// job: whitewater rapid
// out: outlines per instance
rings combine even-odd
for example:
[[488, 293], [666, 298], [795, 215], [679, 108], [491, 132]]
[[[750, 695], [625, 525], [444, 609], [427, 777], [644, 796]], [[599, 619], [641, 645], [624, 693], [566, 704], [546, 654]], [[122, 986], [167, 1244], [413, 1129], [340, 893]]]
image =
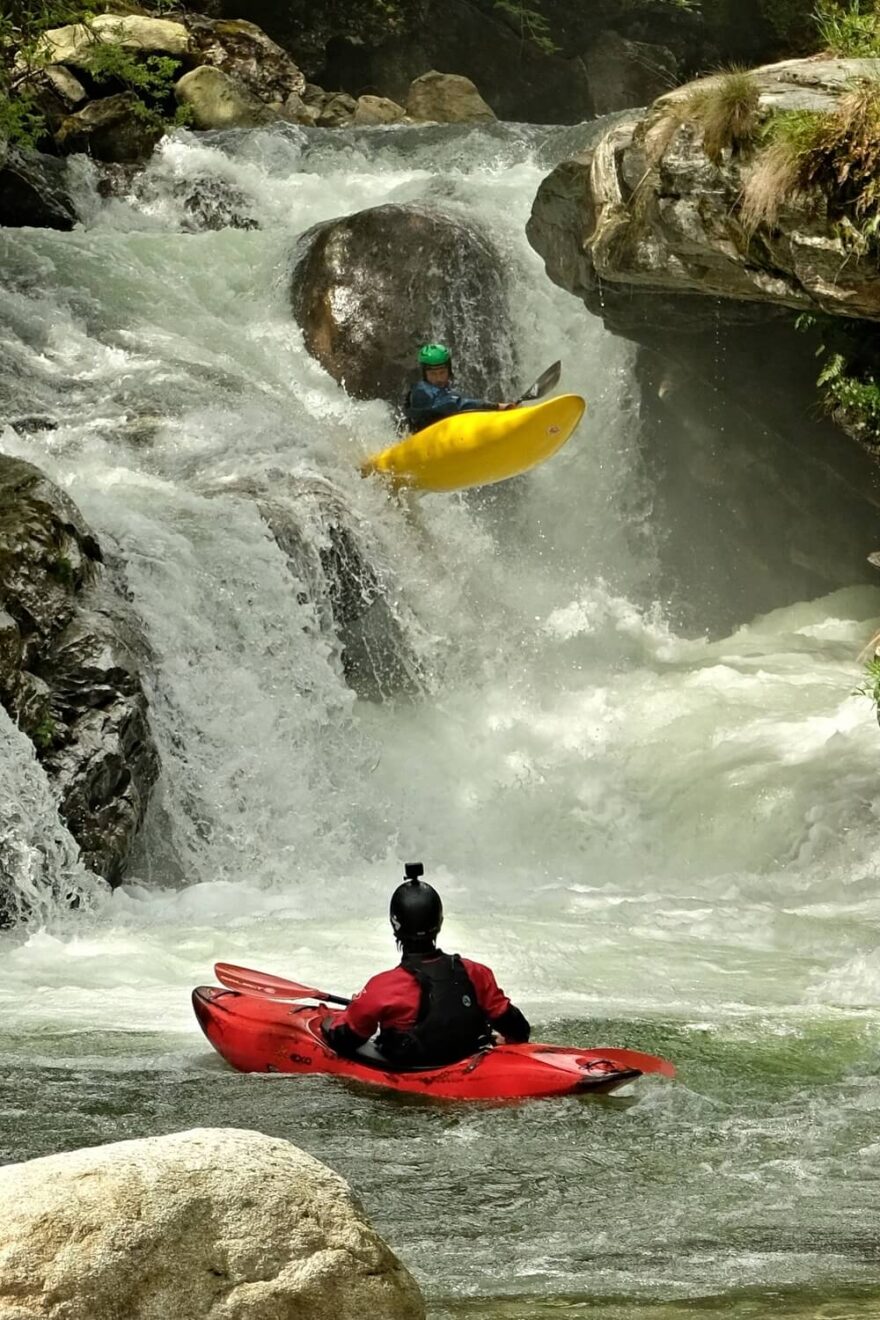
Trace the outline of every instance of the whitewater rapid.
[[[147, 691], [163, 774], [127, 884], [110, 897], [95, 889], [77, 912], [45, 902], [32, 929], [0, 935], [2, 1034], [8, 1074], [6, 1157], [187, 1122], [186, 1087], [242, 1125], [283, 1127], [281, 1091], [224, 1075], [196, 1031], [187, 995], [221, 957], [351, 990], [392, 957], [385, 907], [404, 860], [421, 859], [447, 905], [445, 944], [487, 961], [544, 1035], [623, 1035], [693, 1063], [680, 1088], [647, 1087], [626, 1117], [567, 1117], [595, 1154], [705, 1126], [721, 1104], [732, 1125], [706, 1138], [710, 1151], [734, 1140], [759, 1184], [785, 1141], [822, 1147], [842, 1094], [811, 1090], [812, 1040], [834, 1038], [835, 1086], [858, 1069], [857, 1113], [880, 1107], [880, 1087], [869, 1063], [879, 1033], [877, 730], [855, 661], [880, 612], [880, 592], [860, 586], [754, 618], [722, 640], [677, 637], [652, 586], [658, 541], [633, 398], [632, 350], [547, 280], [523, 233], [537, 183], [571, 144], [572, 131], [509, 128], [321, 134], [292, 129], [169, 139], [128, 196], [102, 200], [87, 162], [78, 164], [82, 225], [72, 233], [0, 230], [0, 376], [6, 416], [55, 419], [3, 430], [2, 449], [35, 462], [68, 490], [107, 548], [119, 555], [152, 655]], [[425, 497], [413, 518], [356, 469], [391, 432], [385, 405], [352, 401], [305, 352], [287, 300], [295, 239], [315, 222], [381, 202], [432, 201], [483, 224], [505, 257], [524, 382], [561, 356], [564, 389], [588, 398], [587, 422], [553, 462], [492, 495]], [[378, 705], [357, 701], [342, 680], [337, 654], [251, 501], [215, 488], [277, 470], [331, 481], [366, 526], [399, 588], [401, 614], [429, 678], [426, 697]], [[749, 1238], [686, 1266], [687, 1245], [716, 1204], [721, 1243], [737, 1189], [702, 1151], [706, 1184], [692, 1187], [651, 1275], [662, 1297], [726, 1291], [734, 1257], [741, 1283], [798, 1284], [840, 1273], [824, 1254], [778, 1269]], [[86, 882], [25, 739], [3, 725], [0, 806], [34, 889]], [[367, 1168], [376, 1123], [370, 1101], [321, 1094], [320, 1105], [355, 1106], [350, 1147], [337, 1157], [435, 1296], [479, 1292], [479, 1268], [468, 1276], [451, 1239], [438, 1258], [406, 1192], [390, 1193]], [[547, 1245], [524, 1209], [507, 1224], [519, 1265], [490, 1292], [593, 1293], [596, 1277], [566, 1258], [564, 1209], [555, 1203]], [[260, 228], [193, 232], [185, 202], [194, 178], [231, 189]], [[547, 1149], [550, 1118], [498, 1119], [496, 1157], [514, 1179], [519, 1140]], [[743, 1050], [765, 1107], [773, 1104], [772, 1075], [792, 1066], [791, 1108], [766, 1128], [739, 1087]], [[643, 1224], [631, 1223], [633, 1261], [643, 1257], [676, 1157], [648, 1177]], [[74, 1118], [19, 1127], [13, 1116], [49, 1079]], [[389, 1117], [403, 1148], [416, 1141], [422, 1179], [442, 1181], [450, 1151], [433, 1167], [409, 1113]], [[303, 1126], [315, 1154], [335, 1151], [310, 1083]], [[637, 1264], [622, 1262], [601, 1287], [643, 1296]], [[90, 1100], [112, 1077], [120, 1091], [114, 1126]], [[848, 1206], [847, 1177], [834, 1171], [828, 1197]], [[785, 1204], [769, 1195], [763, 1218], [785, 1220]], [[576, 1177], [558, 1149], [557, 1177]], [[813, 1178], [807, 1149], [796, 1176]]]

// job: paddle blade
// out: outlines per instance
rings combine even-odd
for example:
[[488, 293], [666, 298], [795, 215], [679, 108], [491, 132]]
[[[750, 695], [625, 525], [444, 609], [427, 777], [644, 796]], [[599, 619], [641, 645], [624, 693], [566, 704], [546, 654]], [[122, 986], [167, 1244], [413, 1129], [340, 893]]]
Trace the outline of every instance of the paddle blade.
[[676, 1068], [672, 1063], [660, 1057], [638, 1051], [626, 1049], [610, 1049], [601, 1051], [602, 1057], [610, 1060], [623, 1069], [633, 1069], [645, 1074], [657, 1074], [672, 1078], [676, 1076]]
[[558, 384], [561, 376], [561, 369], [562, 365], [560, 360], [548, 367], [529, 389], [516, 401], [520, 403], [537, 400], [541, 398]]
[[350, 1001], [315, 988], [274, 975], [220, 962], [214, 966], [215, 974], [220, 983], [230, 989], [267, 998], [286, 999], [315, 999], [325, 1002], [347, 1005]]

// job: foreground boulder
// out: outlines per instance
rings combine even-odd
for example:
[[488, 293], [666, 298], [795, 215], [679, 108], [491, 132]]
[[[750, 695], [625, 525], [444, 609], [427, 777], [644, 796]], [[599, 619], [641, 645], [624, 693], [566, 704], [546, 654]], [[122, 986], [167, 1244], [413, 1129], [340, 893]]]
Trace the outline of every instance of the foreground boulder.
[[139, 639], [109, 581], [99, 544], [71, 500], [30, 463], [0, 455], [0, 701], [31, 740], [57, 794], [61, 817], [81, 848], [85, 864], [112, 883], [118, 882], [146, 809], [158, 769], [137, 658]]
[[414, 120], [447, 123], [485, 122], [496, 119], [493, 110], [483, 99], [474, 83], [467, 77], [432, 70], [414, 80], [410, 86], [406, 107], [407, 114]]
[[369, 1224], [344, 1180], [290, 1143], [255, 1132], [232, 1129], [201, 1129], [66, 1153], [0, 1168], [0, 1314], [12, 1320], [217, 1320], [424, 1320], [424, 1305], [414, 1280]]
[[385, 205], [317, 225], [304, 235], [292, 285], [293, 310], [304, 332], [306, 347], [352, 396], [363, 399], [379, 398], [398, 405], [412, 371], [419, 344], [433, 338], [449, 343], [468, 390], [500, 399], [509, 387], [512, 364], [505, 328], [508, 323], [506, 282], [500, 256], [476, 225], [419, 205]]

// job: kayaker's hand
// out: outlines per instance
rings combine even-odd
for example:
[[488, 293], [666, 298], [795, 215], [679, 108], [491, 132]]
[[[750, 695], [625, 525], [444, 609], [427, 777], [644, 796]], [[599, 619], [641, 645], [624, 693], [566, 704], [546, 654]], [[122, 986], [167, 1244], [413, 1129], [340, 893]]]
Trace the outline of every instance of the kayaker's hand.
[[515, 408], [519, 405], [514, 402], [508, 403], [502, 403], [497, 406], [499, 411], [503, 411], [510, 410]]

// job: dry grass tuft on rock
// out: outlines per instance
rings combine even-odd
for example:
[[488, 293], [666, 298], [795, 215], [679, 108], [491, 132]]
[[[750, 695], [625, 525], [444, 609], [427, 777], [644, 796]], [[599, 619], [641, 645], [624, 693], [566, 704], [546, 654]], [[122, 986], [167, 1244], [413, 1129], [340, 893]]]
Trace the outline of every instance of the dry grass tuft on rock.
[[662, 104], [660, 116], [646, 133], [645, 143], [649, 161], [652, 165], [658, 164], [679, 128], [686, 123], [694, 123], [701, 134], [703, 149], [714, 164], [719, 164], [725, 151], [738, 152], [754, 141], [760, 121], [760, 90], [756, 79], [748, 70], [732, 68], [699, 82], [686, 95], [672, 96]]
[[740, 210], [741, 217], [750, 231], [762, 224], [772, 227], [776, 224], [781, 207], [806, 188], [806, 163], [822, 139], [829, 116], [820, 112], [796, 110], [774, 114], [767, 125], [765, 145], [746, 178]]
[[875, 239], [880, 228], [880, 79], [863, 79], [841, 98], [832, 113], [793, 111], [772, 116], [767, 127], [767, 143], [745, 185], [741, 209], [742, 219], [750, 227], [775, 224], [781, 206], [797, 194], [819, 189], [827, 200], [830, 216], [838, 222], [851, 249], [865, 248]]
[[691, 115], [701, 126], [703, 147], [710, 160], [717, 164], [725, 151], [737, 152], [753, 142], [759, 124], [760, 94], [758, 82], [748, 70], [732, 69], [697, 88], [689, 99]]

